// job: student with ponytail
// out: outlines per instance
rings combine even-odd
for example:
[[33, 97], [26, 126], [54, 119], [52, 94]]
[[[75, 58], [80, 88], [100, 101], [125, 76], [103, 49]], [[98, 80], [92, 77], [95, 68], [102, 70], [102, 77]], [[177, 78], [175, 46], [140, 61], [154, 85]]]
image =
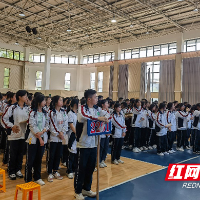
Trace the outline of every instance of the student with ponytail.
[[62, 153], [62, 139], [63, 141], [65, 135], [68, 130], [68, 119], [66, 111], [62, 109], [63, 103], [63, 99], [59, 96], [57, 95], [52, 98], [52, 101], [50, 105], [50, 114], [49, 112], [50, 120], [50, 142], [49, 151], [48, 170], [48, 175], [49, 173], [48, 180], [49, 182], [53, 182], [54, 177], [55, 178], [62, 181], [63, 177], [58, 173], [58, 171], [60, 160]]
[[30, 132], [27, 141], [27, 155], [26, 159], [25, 178], [25, 182], [29, 182], [32, 181], [32, 168], [34, 169], [34, 173], [33, 177], [35, 182], [41, 185], [45, 185], [44, 181], [41, 178], [41, 167], [42, 159], [44, 152], [44, 146], [47, 142], [48, 137], [47, 135], [47, 131], [49, 128], [49, 119], [48, 114], [44, 109], [45, 103], [46, 105], [45, 96], [42, 94], [38, 94], [40, 95], [37, 95], [33, 102], [32, 106], [32, 110], [30, 114], [29, 120], [29, 124]]

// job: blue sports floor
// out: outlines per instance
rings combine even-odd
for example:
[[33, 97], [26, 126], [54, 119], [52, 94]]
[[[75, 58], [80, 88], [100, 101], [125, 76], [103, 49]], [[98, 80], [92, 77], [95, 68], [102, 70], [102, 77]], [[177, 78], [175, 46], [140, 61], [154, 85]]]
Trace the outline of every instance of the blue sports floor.
[[[200, 188], [182, 188], [184, 181], [165, 181], [166, 171], [167, 173], [167, 168], [169, 163], [200, 163], [200, 155], [192, 154], [192, 150], [186, 150], [183, 152], [179, 152], [161, 157], [156, 154], [156, 150], [154, 150], [138, 153], [134, 153], [131, 151], [126, 149], [122, 151], [121, 156], [133, 159], [155, 164], [165, 166], [165, 168], [146, 175], [141, 176], [134, 179], [118, 185], [111, 188], [108, 188], [100, 192], [100, 200], [182, 200], [180, 199], [187, 200], [196, 200], [200, 199], [199, 194], [200, 196]], [[185, 183], [195, 183], [194, 181], [189, 181]], [[87, 200], [91, 200], [93, 198], [86, 198]]]

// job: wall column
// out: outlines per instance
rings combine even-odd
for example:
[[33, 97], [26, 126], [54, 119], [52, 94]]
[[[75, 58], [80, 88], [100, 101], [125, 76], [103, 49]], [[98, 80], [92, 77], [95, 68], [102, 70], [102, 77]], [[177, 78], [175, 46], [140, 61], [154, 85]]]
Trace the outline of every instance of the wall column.
[[180, 37], [177, 40], [177, 53], [175, 59], [175, 92], [174, 90], [175, 94], [175, 100], [178, 100], [176, 101], [181, 102], [182, 94], [181, 96], [182, 92], [182, 57], [181, 52], [183, 52], [184, 48], [184, 46], [183, 33], [180, 33]]
[[114, 68], [113, 83], [113, 99], [114, 101], [118, 100], [118, 83], [119, 69], [119, 65], [118, 61], [115, 61], [113, 62]]
[[51, 50], [52, 49], [49, 48], [45, 49], [45, 66], [43, 76], [42, 87], [43, 85], [42, 89], [45, 90], [49, 90], [50, 84], [50, 66], [51, 54]]
[[28, 65], [29, 59], [30, 47], [25, 47], [24, 50], [24, 59], [25, 63], [24, 61], [23, 77], [22, 88], [26, 90], [30, 89], [27, 87], [29, 87], [28, 83], [29, 77], [29, 69]]

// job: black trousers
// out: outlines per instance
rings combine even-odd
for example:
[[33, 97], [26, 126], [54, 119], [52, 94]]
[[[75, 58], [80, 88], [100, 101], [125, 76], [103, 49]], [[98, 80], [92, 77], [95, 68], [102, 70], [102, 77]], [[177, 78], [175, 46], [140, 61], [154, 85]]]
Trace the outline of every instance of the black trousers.
[[109, 139], [106, 135], [106, 138], [101, 138], [100, 145], [100, 162], [105, 161], [107, 154], [109, 146]]
[[163, 135], [165, 136], [157, 136], [157, 142], [158, 140], [157, 147], [157, 153], [166, 152], [168, 150], [168, 146], [167, 135]]
[[195, 133], [195, 129], [191, 129], [190, 145], [193, 146], [194, 146]]
[[150, 133], [149, 142], [149, 146], [153, 146], [153, 145], [157, 144], [156, 138], [157, 140], [156, 133], [155, 129], [150, 129]]
[[194, 137], [194, 141], [193, 150], [194, 152], [199, 151], [200, 151], [200, 130], [195, 130]]
[[132, 129], [131, 124], [131, 118], [129, 118], [125, 120], [125, 124], [127, 128], [126, 136], [124, 137], [124, 141], [125, 143], [129, 142], [129, 140], [131, 132], [131, 127]]
[[82, 193], [82, 189], [89, 191], [91, 190], [92, 178], [93, 173], [95, 168], [96, 162], [97, 152], [97, 148], [82, 148], [78, 149], [78, 162], [77, 169], [75, 175], [74, 183], [75, 193], [78, 194]]
[[0, 149], [3, 149], [3, 151], [6, 147], [7, 134], [5, 129], [0, 125], [0, 129], [1, 137]]
[[134, 130], [134, 142], [133, 146], [136, 147], [141, 147], [141, 128], [135, 127]]
[[186, 138], [185, 139], [184, 146], [189, 146], [189, 139], [190, 137], [191, 129], [187, 129]]
[[55, 171], [59, 170], [58, 169], [61, 157], [63, 148], [62, 149], [63, 145], [62, 147], [62, 142], [50, 142], [49, 149], [49, 153], [48, 168], [48, 174], [52, 174], [52, 170]]
[[111, 158], [113, 162], [115, 159], [118, 160], [120, 159], [122, 146], [123, 146], [124, 138], [113, 138], [113, 141], [111, 153]]
[[65, 163], [66, 161], [66, 166], [68, 166], [68, 161], [69, 159], [68, 158], [69, 154], [68, 145], [63, 145], [62, 159], [62, 163]]
[[68, 165], [66, 173], [69, 174], [75, 172], [77, 168], [77, 155], [78, 154], [74, 153], [69, 152], [68, 160], [67, 163], [68, 163], [67, 167]]
[[3, 164], [8, 164], [9, 156], [9, 150], [10, 146], [9, 148], [10, 144], [10, 142], [7, 138], [6, 141], [6, 146], [4, 150], [3, 160]]
[[148, 147], [149, 135], [149, 129], [147, 128], [141, 128], [141, 141], [140, 139], [141, 143], [141, 147], [142, 146]]
[[9, 157], [9, 164], [8, 169], [9, 175], [13, 174], [17, 174], [15, 173], [22, 169], [23, 157], [24, 150], [25, 146], [25, 139], [20, 139], [18, 140], [10, 140], [10, 144]]
[[179, 148], [183, 146], [184, 147], [186, 147], [187, 134], [187, 130], [177, 130], [177, 147]]
[[133, 145], [134, 147], [134, 137], [135, 127], [131, 127], [130, 133], [129, 136], [129, 145]]
[[173, 144], [175, 140], [176, 136], [176, 132], [173, 131], [169, 132], [169, 130], [167, 134], [168, 140], [168, 150], [172, 150]]
[[41, 169], [42, 159], [44, 152], [45, 146], [40, 146], [39, 138], [38, 140], [37, 138], [36, 144], [27, 144], [26, 164], [25, 171], [25, 182], [29, 182], [32, 181], [32, 168], [34, 168], [34, 173], [33, 175], [34, 181], [41, 179]]

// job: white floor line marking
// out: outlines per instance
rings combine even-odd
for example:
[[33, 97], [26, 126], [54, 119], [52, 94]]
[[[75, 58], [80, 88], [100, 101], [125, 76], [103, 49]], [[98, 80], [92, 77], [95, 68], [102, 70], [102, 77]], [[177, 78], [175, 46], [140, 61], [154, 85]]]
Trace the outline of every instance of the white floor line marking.
[[196, 158], [200, 157], [200, 156], [195, 156], [197, 157], [193, 157], [182, 161], [176, 163], [182, 163]]
[[168, 167], [164, 167], [164, 168], [151, 172], [137, 177], [130, 179], [126, 181], [120, 183], [113, 186], [111, 186], [102, 190], [99, 191], [101, 192], [115, 187], [126, 183], [134, 180], [145, 176], [151, 174], [162, 170], [167, 168]]

